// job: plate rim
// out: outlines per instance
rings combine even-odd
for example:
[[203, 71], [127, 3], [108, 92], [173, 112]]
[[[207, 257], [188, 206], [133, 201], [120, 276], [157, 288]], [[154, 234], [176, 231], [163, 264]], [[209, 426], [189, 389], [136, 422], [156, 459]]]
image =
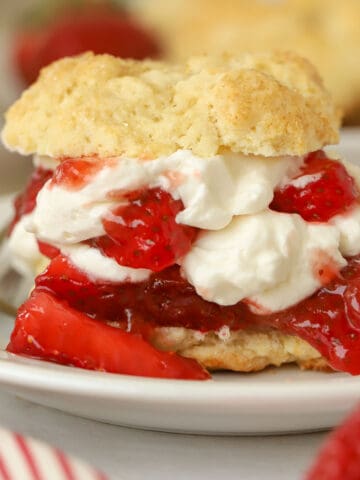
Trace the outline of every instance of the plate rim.
[[[216, 372], [215, 378], [204, 382], [198, 381], [163, 379], [140, 377], [84, 370], [73, 367], [61, 366], [0, 351], [0, 385], [29, 391], [61, 393], [69, 396], [74, 395], [108, 400], [116, 398], [161, 404], [185, 402], [187, 406], [198, 406], [203, 404], [205, 396], [208, 402], [214, 405], [220, 401], [222, 405], [241, 400], [242, 406], [246, 403], [250, 406], [254, 398], [262, 398], [273, 405], [282, 405], [286, 403], [288, 407], [302, 404], [304, 408], [324, 402], [324, 398], [331, 393], [332, 404], [335, 400], [347, 400], [354, 397], [360, 397], [360, 378], [340, 373], [319, 373], [319, 378], [317, 382], [311, 382], [311, 389], [306, 388], [307, 384], [306, 379], [300, 382], [293, 381], [287, 382], [280, 378], [273, 382], [260, 381], [262, 377], [252, 382], [246, 380], [246, 374], [238, 377], [240, 381], [228, 380], [216, 381]], [[48, 375], [50, 368], [52, 375]], [[266, 389], [266, 397], [263, 396]]]

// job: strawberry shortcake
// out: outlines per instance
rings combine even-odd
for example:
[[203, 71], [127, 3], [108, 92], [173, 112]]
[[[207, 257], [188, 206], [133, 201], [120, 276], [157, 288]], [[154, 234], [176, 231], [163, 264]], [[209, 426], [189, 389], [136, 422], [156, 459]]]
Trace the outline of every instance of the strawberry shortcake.
[[360, 374], [360, 169], [322, 150], [326, 145], [337, 143], [339, 115], [315, 70], [306, 60], [289, 53], [279, 53], [193, 58], [182, 64], [128, 61], [90, 53], [79, 57], [63, 59], [44, 69], [39, 78], [8, 111], [2, 137], [8, 149], [34, 156], [35, 170], [24, 192], [15, 201], [16, 213], [10, 229], [9, 243], [15, 267], [26, 273], [39, 270], [32, 293], [19, 310], [7, 351], [72, 366], [118, 373], [169, 378], [207, 379], [209, 370], [221, 369], [248, 372], [295, 361], [302, 368], [341, 370], [353, 374]]

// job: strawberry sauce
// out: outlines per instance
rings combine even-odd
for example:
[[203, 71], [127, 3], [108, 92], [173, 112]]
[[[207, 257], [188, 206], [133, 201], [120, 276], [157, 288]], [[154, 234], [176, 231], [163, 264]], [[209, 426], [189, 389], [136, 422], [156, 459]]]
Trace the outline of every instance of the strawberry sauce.
[[348, 266], [343, 269], [340, 277], [321, 288], [313, 295], [294, 306], [283, 311], [270, 314], [255, 315], [244, 302], [225, 307], [203, 300], [189, 283], [181, 277], [179, 267], [174, 266], [152, 275], [148, 281], [136, 284], [126, 283], [122, 284], [94, 283], [82, 273], [76, 270], [65, 257], [56, 257], [45, 272], [36, 279], [36, 291], [44, 290], [65, 299], [71, 307], [86, 313], [92, 318], [107, 322], [114, 322], [127, 331], [140, 332], [145, 336], [151, 336], [151, 327], [162, 326], [178, 326], [202, 331], [217, 330], [226, 324], [231, 330], [250, 329], [265, 331], [274, 328], [288, 334], [297, 335], [311, 344], [326, 358], [334, 369], [346, 371], [353, 374], [360, 374], [360, 255], [350, 259]]
[[66, 158], [61, 160], [61, 162], [57, 167], [53, 174], [51, 185], [61, 185], [70, 190], [77, 190], [82, 188], [105, 166], [104, 162], [96, 159], [84, 158]]

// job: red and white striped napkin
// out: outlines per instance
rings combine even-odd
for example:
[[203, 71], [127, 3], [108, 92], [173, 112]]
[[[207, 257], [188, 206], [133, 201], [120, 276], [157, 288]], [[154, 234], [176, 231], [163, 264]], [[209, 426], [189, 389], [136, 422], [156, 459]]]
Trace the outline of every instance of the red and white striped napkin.
[[10, 432], [0, 429], [0, 480], [107, 480], [106, 476], [95, 469], [87, 465], [80, 461], [66, 455], [61, 451], [32, 439], [26, 438], [18, 434]]

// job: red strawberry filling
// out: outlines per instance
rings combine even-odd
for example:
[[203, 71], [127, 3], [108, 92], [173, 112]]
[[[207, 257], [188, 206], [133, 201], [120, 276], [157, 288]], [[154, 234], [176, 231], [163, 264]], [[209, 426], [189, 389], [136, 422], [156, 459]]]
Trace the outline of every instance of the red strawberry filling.
[[53, 173], [52, 178], [51, 185], [61, 185], [67, 189], [78, 190], [85, 186], [104, 166], [105, 162], [99, 159], [71, 158], [63, 158]]
[[342, 271], [342, 276], [332, 281], [298, 304], [280, 312], [264, 315], [255, 315], [244, 302], [225, 307], [204, 300], [196, 294], [195, 290], [180, 274], [179, 267], [174, 266], [153, 275], [147, 281], [136, 284], [127, 283], [117, 284], [91, 281], [85, 274], [78, 271], [65, 257], [59, 256], [54, 259], [45, 272], [36, 279], [36, 291], [46, 291], [67, 301], [72, 308], [84, 312], [92, 318], [102, 321], [117, 322], [120, 327], [128, 331], [140, 332], [146, 337], [151, 337], [152, 328], [159, 326], [178, 326], [204, 331], [217, 330], [225, 325], [234, 330], [249, 328], [260, 330], [274, 328], [288, 334], [297, 335], [311, 344], [325, 357], [333, 368], [355, 374], [360, 374], [360, 255], [350, 259], [348, 265]]
[[155, 271], [160, 271], [172, 265], [189, 251], [197, 233], [197, 229], [176, 223], [176, 216], [183, 208], [182, 200], [174, 200], [170, 194], [158, 188], [130, 192], [124, 197], [127, 201], [126, 205], [118, 206], [103, 219], [103, 225], [107, 235], [91, 241], [92, 246], [99, 248], [105, 255], [113, 258], [121, 265], [136, 268], [146, 268]]
[[81, 368], [111, 372], [152, 377], [203, 380], [209, 378], [209, 374], [194, 360], [184, 358], [172, 353], [158, 351], [143, 339], [141, 335], [128, 333], [92, 319], [88, 316], [72, 308], [65, 302], [60, 300], [48, 293], [35, 290], [31, 296], [19, 310], [14, 331], [11, 336], [11, 340], [7, 350], [13, 353], [19, 353], [63, 364], [76, 366]]
[[340, 162], [329, 159], [323, 151], [317, 151], [308, 155], [302, 168], [301, 174], [294, 178], [292, 182], [278, 188], [274, 193], [274, 198], [270, 206], [274, 210], [281, 212], [292, 213], [298, 213], [305, 220], [311, 222], [325, 222], [335, 215], [343, 213], [349, 209], [359, 197], [359, 192], [352, 177], [347, 172], [345, 168]]
[[[122, 373], [148, 375], [147, 371], [125, 366], [114, 359], [112, 348], [132, 366], [133, 362], [127, 346], [127, 339], [134, 336], [150, 348], [146, 341], [151, 341], [153, 329], [158, 326], [178, 326], [204, 331], [217, 330], [226, 324], [231, 330], [245, 329], [266, 330], [275, 328], [285, 333], [298, 336], [310, 343], [325, 357], [333, 368], [360, 375], [360, 255], [351, 258], [339, 276], [329, 275], [315, 294], [284, 311], [261, 315], [254, 314], [245, 302], [226, 307], [203, 300], [182, 276], [175, 262], [189, 251], [197, 233], [197, 229], [176, 223], [176, 216], [183, 208], [183, 204], [159, 188], [131, 192], [121, 196], [122, 202], [102, 219], [106, 235], [87, 241], [91, 246], [100, 249], [104, 255], [114, 258], [121, 265], [136, 268], [148, 268], [154, 272], [147, 281], [139, 283], [114, 283], [91, 279], [78, 269], [54, 247], [40, 242], [40, 250], [52, 260], [45, 272], [36, 278], [36, 291], [20, 310], [8, 350], [62, 363]], [[301, 173], [294, 182], [277, 189], [271, 207], [275, 210], [300, 214], [307, 221], [326, 221], [333, 216], [349, 209], [358, 199], [359, 195], [353, 179], [339, 162], [328, 159], [322, 151], [307, 156]], [[82, 188], [84, 176], [93, 175], [91, 163], [84, 159], [68, 160], [61, 163], [54, 175], [53, 183], [61, 183], [71, 188]], [[173, 368], [170, 374], [176, 378], [185, 378], [181, 369]], [[91, 337], [98, 334], [107, 341], [96, 343]], [[197, 365], [192, 378], [199, 378], [201, 368]], [[150, 376], [165, 376], [154, 368]], [[77, 339], [71, 340], [73, 336], [82, 336], [82, 342]], [[53, 318], [58, 327], [51, 327]]]
[[47, 181], [52, 177], [53, 173], [52, 171], [39, 167], [34, 171], [29, 180], [23, 192], [16, 197], [14, 203], [15, 214], [9, 228], [9, 235], [15, 226], [21, 218], [23, 216], [32, 212], [36, 205], [36, 199], [39, 192]]

